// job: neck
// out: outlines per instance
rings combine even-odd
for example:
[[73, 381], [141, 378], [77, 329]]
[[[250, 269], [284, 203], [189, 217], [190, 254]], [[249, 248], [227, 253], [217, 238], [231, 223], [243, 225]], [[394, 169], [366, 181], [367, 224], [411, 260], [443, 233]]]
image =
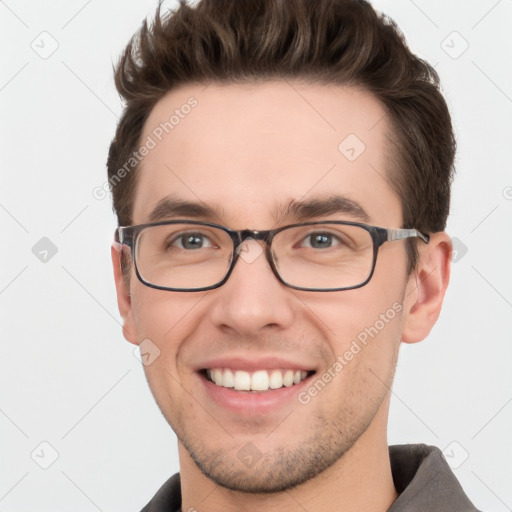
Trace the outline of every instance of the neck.
[[206, 510], [210, 512], [233, 512], [241, 510], [250, 511], [289, 512], [301, 509], [311, 512], [343, 511], [360, 512], [386, 512], [398, 496], [393, 483], [386, 435], [387, 407], [383, 406], [367, 430], [350, 449], [333, 465], [315, 477], [292, 489], [283, 492], [270, 494], [250, 494], [230, 490], [218, 485], [201, 473], [182, 444], [179, 442], [180, 469], [183, 511]]

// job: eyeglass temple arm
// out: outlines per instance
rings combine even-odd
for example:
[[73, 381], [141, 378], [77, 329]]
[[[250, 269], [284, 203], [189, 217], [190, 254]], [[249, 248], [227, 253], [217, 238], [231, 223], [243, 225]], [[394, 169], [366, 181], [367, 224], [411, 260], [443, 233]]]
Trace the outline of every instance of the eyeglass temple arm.
[[390, 228], [391, 229], [387, 229], [387, 240], [389, 241], [400, 240], [410, 238], [415, 238], [415, 237], [419, 238], [428, 244], [430, 240], [429, 234], [428, 236], [415, 229]]
[[114, 233], [114, 239], [113, 243], [114, 247], [118, 250], [122, 250], [123, 245], [126, 245], [131, 248], [133, 240], [133, 234], [130, 227], [118, 227]]
[[128, 226], [129, 227], [119, 227], [115, 230], [114, 237], [114, 241], [117, 243], [122, 244], [131, 245], [133, 238], [133, 236], [132, 227]]

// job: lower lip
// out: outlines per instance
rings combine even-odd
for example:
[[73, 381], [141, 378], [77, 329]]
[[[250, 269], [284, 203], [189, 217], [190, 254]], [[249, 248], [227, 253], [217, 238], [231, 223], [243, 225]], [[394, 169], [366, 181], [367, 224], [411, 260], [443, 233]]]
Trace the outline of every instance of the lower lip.
[[216, 385], [199, 372], [199, 377], [209, 397], [220, 406], [239, 414], [251, 416], [260, 415], [273, 412], [277, 410], [282, 410], [282, 407], [296, 399], [299, 392], [309, 385], [309, 380], [314, 374], [310, 375], [299, 383], [288, 387], [282, 387], [274, 390], [270, 389], [264, 392], [242, 391], [238, 391], [233, 388], [228, 388]]

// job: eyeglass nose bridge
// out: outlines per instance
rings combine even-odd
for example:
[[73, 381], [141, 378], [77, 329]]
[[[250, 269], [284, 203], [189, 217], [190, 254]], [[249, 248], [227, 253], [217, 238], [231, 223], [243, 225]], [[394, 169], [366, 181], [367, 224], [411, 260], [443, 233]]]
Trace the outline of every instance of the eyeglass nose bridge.
[[267, 245], [269, 245], [273, 236], [274, 232], [271, 230], [255, 230], [246, 229], [239, 231], [235, 232], [236, 238], [235, 242], [237, 246], [241, 245], [245, 241], [248, 239], [252, 239], [266, 242]]
[[[279, 282], [283, 282], [278, 272], [273, 259], [270, 246], [275, 233], [271, 230], [252, 230], [246, 229], [231, 233], [234, 244], [234, 250], [233, 259], [230, 270], [226, 277], [226, 281], [233, 270], [239, 258], [243, 260], [245, 263], [252, 264], [263, 252], [271, 270]], [[244, 243], [251, 240], [265, 242], [265, 249], [260, 244], [256, 244], [259, 249], [253, 249], [243, 250]]]
[[274, 233], [272, 230], [255, 230], [245, 229], [240, 231], [234, 231], [230, 233], [232, 239], [234, 244], [235, 257], [239, 256], [240, 252], [244, 252], [243, 251], [242, 247], [245, 241], [252, 240], [261, 241], [265, 242], [266, 246], [266, 250], [267, 258], [272, 267], [270, 251], [270, 247]]

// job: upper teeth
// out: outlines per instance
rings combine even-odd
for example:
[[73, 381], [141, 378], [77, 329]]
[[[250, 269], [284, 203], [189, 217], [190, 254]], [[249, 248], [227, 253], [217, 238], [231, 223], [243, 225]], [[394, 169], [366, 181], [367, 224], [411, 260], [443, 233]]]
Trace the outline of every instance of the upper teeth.
[[267, 391], [269, 389], [277, 389], [284, 386], [288, 387], [298, 383], [307, 377], [307, 371], [302, 370], [282, 370], [278, 369], [272, 370], [259, 370], [252, 373], [241, 370], [236, 370], [215, 368], [207, 370], [207, 374], [210, 380], [219, 386], [241, 390]]

